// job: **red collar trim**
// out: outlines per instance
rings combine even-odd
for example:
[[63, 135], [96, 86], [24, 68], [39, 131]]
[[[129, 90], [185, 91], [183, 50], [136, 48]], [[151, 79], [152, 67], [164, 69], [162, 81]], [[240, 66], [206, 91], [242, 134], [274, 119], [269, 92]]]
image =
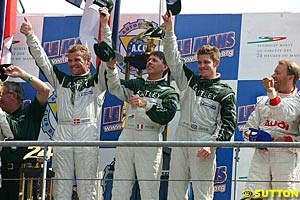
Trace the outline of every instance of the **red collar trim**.
[[295, 86], [292, 91], [288, 92], [277, 91], [280, 93], [285, 94], [290, 94], [294, 92], [295, 88]]

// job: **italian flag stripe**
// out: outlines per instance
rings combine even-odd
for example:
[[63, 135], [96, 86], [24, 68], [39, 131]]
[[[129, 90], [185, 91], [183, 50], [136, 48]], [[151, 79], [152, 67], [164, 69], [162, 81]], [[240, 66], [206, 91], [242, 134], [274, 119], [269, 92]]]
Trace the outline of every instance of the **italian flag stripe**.
[[137, 124], [137, 129], [144, 129], [144, 124]]

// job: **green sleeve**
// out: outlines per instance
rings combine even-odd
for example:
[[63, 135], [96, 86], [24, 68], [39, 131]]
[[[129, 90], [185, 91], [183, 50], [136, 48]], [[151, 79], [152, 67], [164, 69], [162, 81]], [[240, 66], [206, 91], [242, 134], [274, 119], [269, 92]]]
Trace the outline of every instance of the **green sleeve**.
[[177, 105], [179, 101], [179, 95], [174, 90], [170, 88], [170, 89], [164, 92], [160, 97], [162, 101], [161, 106], [160, 104], [156, 104], [151, 107], [146, 113], [152, 121], [153, 121], [162, 125], [164, 125], [171, 121], [175, 115], [177, 110]]
[[236, 111], [235, 106], [236, 102], [235, 98], [235, 94], [232, 92], [233, 93], [229, 93], [221, 102], [221, 120], [222, 122], [221, 129], [219, 132], [218, 136], [217, 141], [229, 141], [231, 138], [234, 132], [236, 124]]

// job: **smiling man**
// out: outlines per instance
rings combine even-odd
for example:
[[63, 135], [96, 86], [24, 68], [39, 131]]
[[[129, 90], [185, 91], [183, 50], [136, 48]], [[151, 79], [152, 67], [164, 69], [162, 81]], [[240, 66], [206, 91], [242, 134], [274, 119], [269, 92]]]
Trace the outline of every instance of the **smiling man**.
[[[221, 82], [221, 74], [217, 73], [217, 69], [220, 63], [220, 53], [218, 48], [210, 45], [205, 45], [198, 50], [197, 54], [198, 68], [200, 75], [194, 73], [181, 58], [181, 56], [179, 52], [173, 25], [173, 18], [171, 10], [163, 16], [165, 32], [165, 37], [163, 40], [164, 51], [166, 58], [168, 64], [180, 91], [180, 101], [181, 111], [179, 123], [174, 136], [174, 140], [179, 141], [229, 141], [234, 132], [236, 116], [235, 107], [235, 94], [231, 88], [226, 84]], [[216, 164], [215, 148], [209, 147], [172, 147], [169, 182], [168, 199], [176, 200], [180, 200], [184, 199], [188, 186], [190, 180], [199, 180], [193, 182], [194, 199], [209, 200], [213, 199], [214, 180]]]
[[[56, 141], [98, 141], [100, 133], [99, 122], [101, 118], [101, 107], [104, 100], [104, 93], [106, 89], [104, 77], [104, 73], [98, 70], [95, 74], [90, 74], [91, 54], [88, 48], [83, 45], [75, 44], [69, 47], [68, 52], [68, 65], [71, 75], [69, 75], [59, 70], [59, 68], [50, 61], [39, 41], [33, 32], [31, 23], [25, 18], [20, 30], [26, 37], [28, 46], [31, 54], [51, 85], [55, 89], [57, 96], [57, 107], [58, 123], [52, 139]], [[69, 200], [72, 196], [74, 174], [76, 176], [79, 199], [84, 200], [95, 200], [97, 197], [97, 171], [99, 155], [99, 147], [53, 147], [53, 158], [52, 167], [55, 172], [55, 180], [53, 184], [53, 194], [55, 199], [64, 200]], [[107, 8], [100, 8], [100, 19], [102, 27], [102, 39], [111, 45], [111, 32], [108, 25], [109, 15]], [[102, 69], [106, 67], [100, 67], [97, 69]], [[104, 65], [103, 61], [100, 65]]]
[[[283, 60], [279, 60], [272, 76], [266, 77], [262, 80], [263, 86], [268, 94], [260, 99], [257, 103], [254, 110], [249, 117], [247, 123], [245, 124], [244, 137], [247, 140], [252, 140], [251, 136], [252, 136], [251, 128], [257, 129], [266, 132], [270, 135], [272, 142], [299, 142], [299, 137], [300, 111], [299, 107], [300, 103], [300, 99], [296, 85], [299, 79], [300, 73], [300, 67], [294, 62]], [[300, 175], [299, 149], [293, 148], [269, 148], [261, 149], [257, 148], [253, 156], [249, 170], [248, 181], [245, 188], [246, 190], [250, 190], [255, 196], [258, 192], [256, 191], [260, 190], [265, 192], [271, 189], [282, 190], [297, 190], [299, 187], [296, 182], [300, 180]], [[264, 195], [259, 197], [263, 200]]]
[[[119, 141], [162, 141], [162, 133], [166, 124], [172, 120], [176, 113], [179, 96], [171, 86], [170, 87], [164, 77], [168, 71], [168, 67], [163, 52], [155, 51], [150, 54], [146, 64], [146, 69], [148, 76], [146, 80], [140, 78], [120, 81], [114, 61], [107, 64], [107, 83], [109, 91], [120, 99], [130, 104], [126, 108], [126, 124], [119, 138]], [[159, 182], [161, 173], [162, 147], [116, 147], [116, 162], [112, 193], [112, 200], [117, 200], [130, 199], [135, 177], [137, 177], [141, 194], [141, 199], [154, 200], [159, 199]]]

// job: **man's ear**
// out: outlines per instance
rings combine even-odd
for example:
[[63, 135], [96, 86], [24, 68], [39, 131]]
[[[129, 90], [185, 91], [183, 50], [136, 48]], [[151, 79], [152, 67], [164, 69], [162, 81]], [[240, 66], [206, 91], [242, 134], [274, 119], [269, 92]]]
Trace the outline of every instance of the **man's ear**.
[[169, 69], [168, 65], [164, 64], [163, 66], [163, 70], [162, 77], [163, 77], [168, 73], [170, 69]]
[[90, 66], [91, 62], [91, 58], [87, 58], [86, 61], [89, 66]]
[[287, 77], [289, 78], [288, 79], [292, 81], [294, 80], [295, 76], [296, 75], [291, 75]]
[[164, 71], [165, 71], [169, 69], [168, 65], [164, 64], [164, 68], [163, 66]]
[[214, 62], [214, 66], [217, 67], [219, 66], [220, 62], [220, 60], [215, 60]]
[[14, 92], [12, 93], [14, 98], [17, 99], [18, 99], [18, 96], [16, 92]]

